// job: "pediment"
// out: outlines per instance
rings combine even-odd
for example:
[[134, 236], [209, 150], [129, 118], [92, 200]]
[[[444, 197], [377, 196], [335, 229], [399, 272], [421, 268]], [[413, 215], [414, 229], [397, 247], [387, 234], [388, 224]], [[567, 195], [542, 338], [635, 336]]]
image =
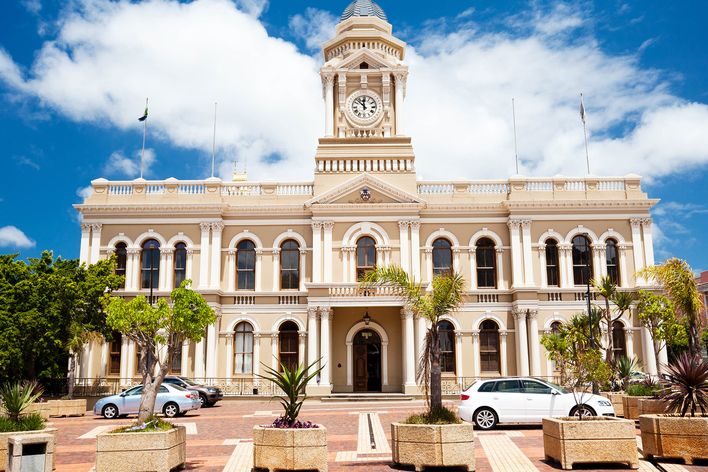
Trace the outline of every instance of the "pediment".
[[[416, 204], [425, 202], [416, 195], [411, 194], [367, 173], [363, 173], [305, 202], [305, 206], [309, 207], [316, 204], [367, 204], [371, 205], [380, 204]], [[362, 189], [368, 188], [369, 196], [368, 200], [362, 198]]]
[[343, 69], [358, 69], [360, 64], [365, 61], [368, 64], [370, 69], [378, 69], [395, 67], [396, 63], [390, 63], [380, 55], [365, 49], [362, 49], [343, 60], [337, 67]]

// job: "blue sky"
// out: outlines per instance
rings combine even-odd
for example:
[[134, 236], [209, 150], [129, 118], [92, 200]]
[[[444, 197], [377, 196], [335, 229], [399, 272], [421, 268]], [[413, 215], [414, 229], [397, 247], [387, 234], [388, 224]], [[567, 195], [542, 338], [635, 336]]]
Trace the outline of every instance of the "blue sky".
[[[234, 162], [248, 168], [251, 179], [310, 179], [315, 145], [322, 128], [319, 45], [330, 36], [346, 1], [223, 0], [124, 2], [104, 0], [15, 0], [0, 3], [0, 132], [2, 168], [0, 191], [0, 253], [17, 252], [27, 258], [49, 248], [66, 257], [78, 257], [80, 229], [73, 207], [93, 178], [135, 179], [142, 131], [138, 122], [146, 96], [151, 96], [148, 179], [209, 177], [213, 102], [219, 101], [218, 173], [227, 178]], [[396, 35], [409, 44], [408, 61], [411, 68], [406, 123], [417, 151], [419, 173], [424, 179], [506, 178], [513, 170], [509, 98], [516, 97], [522, 175], [583, 175], [582, 129], [578, 117], [578, 92], [586, 94], [593, 173], [600, 175], [642, 174], [646, 192], [662, 201], [655, 211], [657, 259], [675, 256], [686, 258], [695, 270], [708, 270], [708, 252], [702, 237], [708, 230], [708, 57], [703, 50], [708, 39], [704, 25], [708, 4], [702, 1], [482, 1], [442, 0], [431, 2], [381, 0]]]

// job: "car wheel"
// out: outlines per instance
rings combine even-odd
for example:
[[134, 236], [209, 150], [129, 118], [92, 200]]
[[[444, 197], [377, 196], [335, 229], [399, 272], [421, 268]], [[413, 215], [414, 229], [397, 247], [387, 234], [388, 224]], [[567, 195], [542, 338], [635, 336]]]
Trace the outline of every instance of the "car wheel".
[[496, 414], [491, 408], [484, 407], [477, 410], [474, 415], [473, 419], [477, 427], [482, 430], [487, 430], [491, 429], [495, 427], [498, 421]]
[[580, 405], [572, 408], [570, 412], [570, 416], [580, 417], [584, 417], [597, 416], [596, 412], [590, 407], [586, 405]]
[[119, 416], [119, 412], [117, 407], [116, 406], [112, 404], [107, 404], [109, 405], [104, 406], [102, 410], [102, 416], [106, 419], [114, 419], [118, 417]]
[[201, 408], [204, 408], [209, 406], [208, 401], [205, 395], [200, 394], [199, 396], [200, 400], [200, 404]]
[[216, 403], [217, 402], [211, 402], [206, 404], [208, 405], [206, 406], [210, 407], [214, 407]]
[[173, 402], [169, 402], [171, 403], [168, 403], [164, 406], [163, 411], [164, 415], [169, 418], [173, 418], [179, 414], [179, 408], [177, 404]]

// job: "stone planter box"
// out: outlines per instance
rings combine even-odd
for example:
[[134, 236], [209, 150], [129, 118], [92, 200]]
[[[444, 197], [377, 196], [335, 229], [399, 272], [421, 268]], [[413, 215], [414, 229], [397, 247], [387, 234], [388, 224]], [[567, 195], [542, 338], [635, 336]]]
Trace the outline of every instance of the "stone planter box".
[[39, 434], [49, 434], [54, 436], [54, 441], [47, 446], [52, 450], [48, 450], [47, 453], [54, 454], [54, 447], [56, 443], [57, 428], [46, 428], [42, 430], [29, 431], [11, 432], [0, 433], [0, 471], [4, 471], [8, 461], [8, 441], [11, 436]]
[[327, 472], [328, 468], [327, 461], [327, 443], [326, 428], [321, 425], [317, 428], [305, 429], [283, 429], [258, 426], [253, 427], [254, 447], [254, 469], [266, 469], [270, 471], [281, 470], [317, 470], [321, 472]]
[[638, 414], [640, 418], [642, 414], [643, 415], [650, 414], [662, 414], [666, 413], [666, 409], [669, 403], [662, 399], [648, 399], [640, 398], [637, 403], [638, 403]]
[[601, 392], [601, 395], [606, 398], [611, 402], [617, 416], [624, 417], [624, 410], [623, 397], [627, 395], [623, 392]]
[[34, 402], [29, 407], [24, 410], [23, 414], [38, 414], [45, 420], [49, 419], [51, 409], [48, 402]]
[[414, 466], [416, 471], [422, 471], [425, 467], [464, 466], [470, 471], [475, 471], [474, 440], [473, 425], [467, 423], [447, 425], [421, 425], [413, 424], [391, 423], [392, 437], [392, 457], [394, 463]]
[[145, 471], [167, 472], [175, 468], [184, 466], [186, 459], [186, 428], [182, 426], [177, 426], [171, 430], [145, 433], [103, 433], [96, 436], [96, 472]]
[[640, 424], [643, 454], [648, 457], [657, 456], [671, 458], [683, 458], [686, 464], [692, 464], [695, 459], [708, 459], [708, 416], [686, 417], [681, 417], [670, 415], [653, 415], [640, 415]]
[[648, 396], [624, 396], [623, 400], [624, 418], [629, 419], [637, 420], [639, 417], [639, 399], [655, 399], [654, 397]]
[[543, 434], [544, 452], [546, 460], [554, 460], [560, 463], [563, 470], [571, 470], [576, 463], [605, 463], [614, 462], [627, 464], [631, 468], [636, 470], [639, 466], [636, 439], [635, 425], [633, 421], [612, 417], [591, 417], [580, 421], [573, 418], [543, 418]]

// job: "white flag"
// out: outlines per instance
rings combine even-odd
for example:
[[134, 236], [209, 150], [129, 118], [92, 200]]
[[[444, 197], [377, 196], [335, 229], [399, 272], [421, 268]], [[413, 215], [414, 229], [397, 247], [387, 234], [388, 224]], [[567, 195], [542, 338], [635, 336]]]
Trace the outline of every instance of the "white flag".
[[586, 113], [583, 100], [583, 96], [581, 92], [580, 112], [580, 116], [583, 123], [584, 125], [586, 122]]

